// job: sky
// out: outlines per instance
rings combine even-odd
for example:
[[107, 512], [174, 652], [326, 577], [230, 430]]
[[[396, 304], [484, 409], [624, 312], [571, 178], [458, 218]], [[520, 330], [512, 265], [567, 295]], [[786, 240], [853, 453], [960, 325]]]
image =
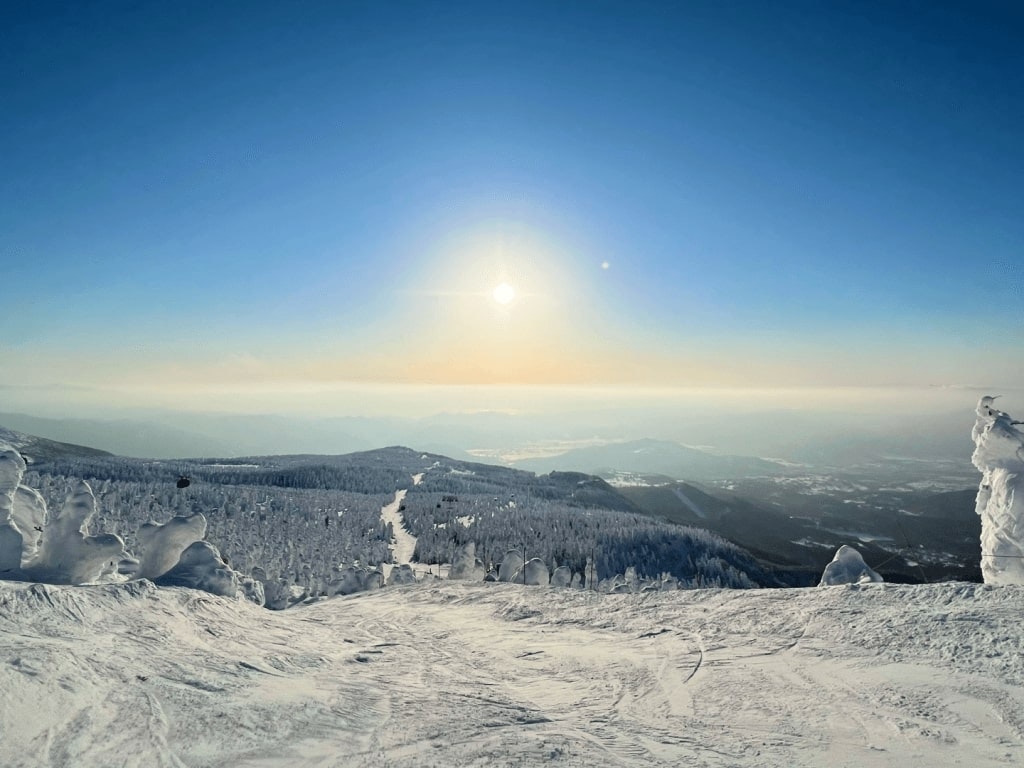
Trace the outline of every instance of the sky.
[[117, 405], [346, 413], [437, 410], [529, 408], [554, 392], [614, 392], [620, 397], [694, 389], [850, 392], [850, 400], [873, 388], [1020, 387], [1024, 382], [1024, 46], [1024, 10], [1015, 2], [527, 2], [173, 2], [11, 3], [0, 10], [0, 269], [3, 307], [0, 387], [8, 406], [51, 411]]

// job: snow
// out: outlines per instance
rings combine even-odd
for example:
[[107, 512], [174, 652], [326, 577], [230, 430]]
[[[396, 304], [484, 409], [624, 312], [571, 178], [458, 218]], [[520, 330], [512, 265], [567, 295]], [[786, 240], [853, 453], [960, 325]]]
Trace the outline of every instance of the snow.
[[17, 490], [27, 465], [18, 452], [12, 449], [0, 451], [0, 574], [15, 571], [21, 568], [23, 540], [23, 536], [14, 518], [14, 501]]
[[981, 567], [984, 581], [989, 584], [1024, 584], [1024, 435], [1006, 413], [993, 407], [994, 396], [981, 397], [976, 410], [977, 418], [972, 431], [975, 448], [971, 461], [983, 474], [977, 497], [976, 509], [981, 518]]
[[404, 526], [404, 520], [400, 510], [401, 505], [406, 495], [407, 491], [403, 489], [396, 491], [395, 498], [392, 502], [382, 507], [381, 512], [381, 520], [386, 524], [390, 523], [392, 525], [394, 540], [391, 546], [393, 563], [402, 564], [411, 562], [416, 546], [416, 537], [410, 534]]
[[23, 536], [21, 562], [22, 567], [29, 564], [37, 555], [41, 538], [39, 534], [48, 522], [48, 515], [45, 500], [39, 492], [24, 485], [19, 485], [14, 496], [12, 519]]
[[1024, 588], [960, 584], [851, 586], [825, 590], [694, 591], [613, 595], [497, 584], [434, 582], [325, 600], [281, 613], [263, 611], [249, 603], [142, 581], [85, 587], [0, 583], [0, 760], [3, 766], [393, 766], [665, 766], [853, 766], [934, 765], [1007, 766], [1024, 764], [1024, 644], [1020, 631]]
[[837, 551], [833, 559], [825, 568], [819, 586], [830, 586], [863, 583], [883, 582], [883, 578], [876, 572], [867, 566], [859, 552], [851, 546], [843, 545]]
[[551, 586], [556, 587], [569, 587], [572, 583], [573, 574], [571, 570], [568, 566], [558, 566], [552, 574], [550, 582]]
[[157, 579], [155, 583], [162, 586], [176, 586], [192, 588], [227, 597], [235, 597], [239, 592], [240, 584], [237, 574], [230, 569], [222, 559], [218, 550], [209, 542], [195, 541], [183, 551], [177, 564]]
[[189, 516], [177, 516], [163, 524], [151, 521], [141, 526], [138, 532], [139, 552], [140, 563], [137, 576], [152, 579], [166, 573], [177, 564], [185, 549], [195, 542], [201, 541], [205, 536], [207, 524], [206, 518], [200, 513]]
[[133, 571], [137, 564], [126, 551], [124, 541], [114, 534], [106, 533], [93, 536], [88, 534], [88, 524], [96, 509], [96, 501], [90, 486], [84, 481], [79, 481], [67, 498], [61, 510], [43, 530], [36, 557], [23, 569], [23, 576], [29, 579], [53, 583], [80, 584], [117, 576], [122, 571]]
[[516, 549], [510, 549], [506, 553], [498, 568], [498, 581], [505, 582], [513, 582], [517, 580], [522, 581], [522, 571], [525, 565], [526, 560], [522, 552]]
[[449, 579], [459, 580], [482, 581], [487, 572], [483, 563], [476, 555], [475, 543], [471, 541], [460, 546], [455, 552], [449, 573]]
[[141, 562], [128, 552], [122, 538], [111, 533], [89, 534], [90, 521], [97, 511], [97, 502], [90, 485], [82, 479], [73, 483], [59, 513], [50, 517], [44, 497], [37, 491], [20, 484], [26, 464], [16, 450], [0, 450], [0, 574], [5, 578], [56, 584], [85, 584], [99, 582], [119, 582], [138, 577], [161, 578], [161, 583], [203, 589], [225, 596], [241, 596], [263, 605], [265, 592], [263, 585], [238, 574], [229, 567], [214, 546], [201, 540], [206, 531], [206, 518], [201, 514], [174, 518], [165, 524], [150, 522], [143, 525], [137, 533]]
[[525, 564], [525, 584], [532, 586], [548, 586], [550, 581], [550, 573], [545, 563], [540, 558], [532, 558]]

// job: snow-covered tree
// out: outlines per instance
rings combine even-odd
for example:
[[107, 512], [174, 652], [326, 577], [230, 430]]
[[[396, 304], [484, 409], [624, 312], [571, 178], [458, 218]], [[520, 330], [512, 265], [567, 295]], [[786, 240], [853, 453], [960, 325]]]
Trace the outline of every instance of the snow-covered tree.
[[1019, 423], [1011, 419], [1009, 415], [995, 408], [993, 395], [981, 398], [976, 409], [977, 418], [972, 432], [975, 448], [972, 458], [974, 465], [983, 473], [976, 501], [976, 509], [981, 518], [981, 567], [985, 584], [1024, 584], [1024, 432], [1017, 428]]

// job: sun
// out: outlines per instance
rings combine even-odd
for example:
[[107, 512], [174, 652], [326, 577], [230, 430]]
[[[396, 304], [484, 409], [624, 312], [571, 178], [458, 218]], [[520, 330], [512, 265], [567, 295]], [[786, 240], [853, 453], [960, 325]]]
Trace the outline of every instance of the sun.
[[507, 283], [503, 282], [494, 288], [492, 294], [493, 299], [499, 304], [503, 305], [507, 305], [513, 301], [516, 295], [515, 288]]

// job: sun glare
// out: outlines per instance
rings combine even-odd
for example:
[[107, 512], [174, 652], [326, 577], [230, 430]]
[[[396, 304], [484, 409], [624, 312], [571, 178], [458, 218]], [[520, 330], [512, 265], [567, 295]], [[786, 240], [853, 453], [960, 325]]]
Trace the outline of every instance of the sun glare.
[[494, 288], [492, 295], [494, 299], [498, 304], [505, 305], [509, 304], [514, 299], [516, 294], [514, 287], [506, 283], [502, 283]]

